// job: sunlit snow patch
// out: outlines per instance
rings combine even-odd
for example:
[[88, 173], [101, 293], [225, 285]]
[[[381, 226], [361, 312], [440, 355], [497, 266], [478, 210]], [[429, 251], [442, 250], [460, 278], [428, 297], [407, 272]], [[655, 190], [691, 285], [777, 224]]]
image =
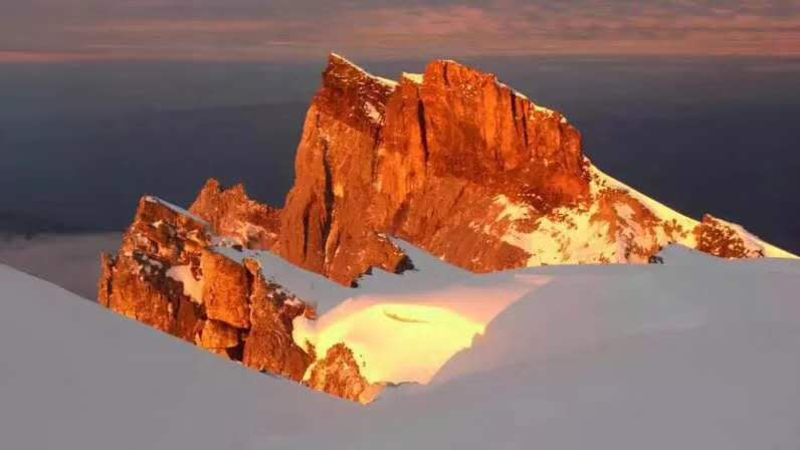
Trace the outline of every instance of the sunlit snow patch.
[[315, 321], [301, 317], [295, 318], [293, 339], [300, 345], [311, 343], [321, 359], [334, 344], [343, 343], [352, 350], [360, 366], [361, 375], [371, 383], [396, 383], [407, 382], [428, 383], [441, 367], [456, 353], [471, 346], [474, 336], [483, 333], [487, 324], [506, 308], [527, 293], [547, 282], [546, 276], [520, 282], [506, 277], [502, 284], [490, 286], [457, 286], [436, 290], [409, 293], [404, 295], [361, 296], [349, 299]]

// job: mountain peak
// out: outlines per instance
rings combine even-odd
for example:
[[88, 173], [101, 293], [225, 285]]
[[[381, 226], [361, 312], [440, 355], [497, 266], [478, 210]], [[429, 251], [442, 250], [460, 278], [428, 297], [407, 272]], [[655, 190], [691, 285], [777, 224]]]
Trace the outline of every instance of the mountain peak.
[[[474, 230], [455, 223], [449, 214], [477, 220], [493, 207], [493, 201], [499, 194], [532, 205], [541, 214], [561, 205], [574, 204], [589, 194], [589, 177], [579, 132], [557, 113], [533, 104], [528, 98], [498, 81], [497, 77], [453, 61], [439, 60], [428, 64], [424, 75], [401, 75], [401, 85], [376, 77], [340, 56], [333, 54], [323, 75], [323, 84], [310, 107], [298, 152], [296, 167], [296, 182], [282, 214], [282, 236], [275, 250], [290, 261], [349, 284], [373, 266], [384, 267], [383, 254], [402, 254], [377, 237], [377, 232], [404, 237], [459, 265], [478, 270], [494, 270], [524, 265], [525, 252], [485, 232], [472, 237]], [[467, 242], [440, 238], [456, 230]]]
[[[105, 257], [99, 291], [103, 305], [253, 368], [287, 376], [333, 394], [360, 401], [371, 399], [374, 379], [359, 361], [360, 353], [346, 346], [315, 347], [293, 341], [295, 317], [315, 318], [315, 308], [283, 289], [291, 275], [276, 264], [260, 264], [267, 259], [286, 261], [337, 282], [337, 297], [349, 298], [348, 289], [382, 277], [365, 277], [377, 269], [396, 274], [416, 267], [409, 254], [424, 265], [414, 252], [397, 244], [399, 238], [461, 269], [480, 273], [551, 264], [659, 263], [658, 253], [667, 245], [679, 244], [723, 258], [795, 257], [758, 239], [739, 226], [707, 215], [701, 222], [685, 216], [603, 173], [584, 156], [581, 134], [558, 112], [541, 107], [491, 75], [446, 59], [429, 63], [424, 75], [402, 74], [400, 84], [377, 77], [338, 55], [330, 55], [321, 86], [309, 107], [296, 157], [295, 183], [281, 210], [251, 200], [241, 184], [225, 190], [216, 180], [209, 180], [189, 211], [151, 197], [144, 197], [118, 257]], [[381, 313], [382, 321], [417, 323], [408, 310]], [[304, 295], [331, 288], [312, 276]]]

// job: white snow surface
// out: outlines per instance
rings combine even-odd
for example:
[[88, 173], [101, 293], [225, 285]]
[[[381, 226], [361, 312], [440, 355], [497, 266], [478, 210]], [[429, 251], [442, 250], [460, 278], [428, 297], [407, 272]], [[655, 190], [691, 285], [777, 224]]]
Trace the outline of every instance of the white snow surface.
[[[590, 174], [592, 178], [591, 187], [592, 194], [597, 194], [602, 188], [610, 188], [625, 191], [632, 197], [650, 209], [656, 216], [662, 220], [667, 221], [673, 220], [685, 228], [690, 229], [697, 225], [697, 221], [676, 211], [673, 209], [643, 194], [620, 181], [606, 174], [594, 165], [590, 164]], [[694, 244], [692, 242], [686, 244]]]
[[424, 82], [424, 74], [403, 72], [402, 74], [402, 78], [405, 78], [417, 84], [423, 84]]
[[470, 347], [475, 336], [483, 333], [487, 324], [510, 305], [546, 283], [546, 277], [530, 277], [519, 279], [510, 274], [475, 275], [448, 265], [402, 241], [396, 241], [413, 261], [416, 269], [399, 276], [380, 271], [359, 280], [360, 288], [348, 291], [349, 297], [321, 315], [318, 320], [310, 320], [301, 316], [295, 319], [293, 338], [298, 345], [305, 348], [307, 342], [312, 343], [320, 359], [334, 345], [343, 342], [352, 350], [364, 377], [371, 382], [403, 383], [408, 382], [429, 383], [439, 369], [455, 354]]
[[[326, 396], [281, 379], [253, 372], [115, 314], [50, 284], [0, 265], [0, 438], [4, 448], [37, 449], [239, 448], [243, 449], [324, 448], [342, 449], [471, 448], [624, 449], [794, 449], [800, 447], [800, 358], [796, 358], [800, 339], [800, 261], [772, 259], [724, 261], [675, 245], [663, 251], [664, 265], [548, 266], [484, 276], [471, 275], [407, 247], [421, 270], [398, 276], [378, 272], [362, 281], [362, 290], [403, 293], [412, 298], [455, 287], [478, 291], [506, 284], [535, 282], [537, 286], [498, 313], [472, 345], [452, 357], [427, 385], [406, 385], [389, 389], [376, 402], [364, 407]], [[321, 278], [310, 274], [302, 284], [299, 270], [293, 284], [334, 304], [340, 289], [320, 286]], [[291, 272], [272, 258], [260, 254], [264, 271], [279, 277]]]
[[[520, 98], [525, 100], [529, 100], [527, 96], [506, 84], [497, 80], [497, 85], [501, 87], [509, 90], [516, 96]], [[536, 110], [540, 110], [539, 109], [548, 111], [553, 114], [553, 111], [546, 108], [539, 107], [531, 102], [531, 104]]]

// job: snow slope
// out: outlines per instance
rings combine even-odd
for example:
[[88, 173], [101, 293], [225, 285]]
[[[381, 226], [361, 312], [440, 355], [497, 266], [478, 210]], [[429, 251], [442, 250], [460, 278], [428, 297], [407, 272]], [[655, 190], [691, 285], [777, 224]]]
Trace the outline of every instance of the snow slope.
[[0, 264], [5, 264], [56, 284], [83, 297], [95, 300], [97, 295], [97, 281], [100, 275], [99, 254], [116, 250], [121, 245], [122, 233], [93, 233], [95, 234], [39, 235], [29, 239], [19, 236], [6, 240], [0, 239]]
[[6, 449], [120, 450], [173, 448], [218, 449], [270, 448], [274, 444], [305, 433], [327, 415], [359, 414], [357, 405], [320, 395], [291, 382], [262, 375], [230, 363], [143, 325], [124, 318], [46, 282], [0, 264], [0, 440], [0, 447]]
[[[694, 231], [700, 223], [639, 192], [603, 172], [587, 160], [591, 182], [588, 202], [575, 205], [562, 206], [541, 217], [531, 205], [514, 202], [504, 195], [497, 196], [494, 200], [499, 209], [498, 221], [510, 221], [513, 226], [500, 238], [505, 242], [524, 250], [531, 255], [527, 262], [529, 267], [551, 264], [641, 263], [648, 262], [651, 249], [658, 249], [675, 242], [695, 249], [698, 243]], [[753, 254], [761, 254], [766, 257], [796, 259], [798, 257], [758, 238], [739, 225], [715, 218], [719, 223], [731, 229], [743, 242], [746, 249]], [[529, 226], [532, 219], [536, 227]]]
[[411, 298], [450, 286], [481, 290], [498, 283], [534, 283], [538, 286], [497, 313], [471, 347], [458, 353], [424, 385], [407, 385], [387, 390], [379, 400], [365, 407], [334, 399], [282, 380], [256, 374], [104, 310], [47, 283], [0, 265], [0, 438], [6, 448], [104, 449], [109, 448], [419, 448], [676, 449], [794, 449], [800, 447], [800, 298], [800, 263], [776, 259], [722, 261], [677, 246], [664, 251], [664, 265], [618, 266], [553, 266], [502, 273], [488, 278], [476, 277], [416, 254], [419, 272], [401, 276], [379, 273], [362, 284], [369, 289], [407, 289]]

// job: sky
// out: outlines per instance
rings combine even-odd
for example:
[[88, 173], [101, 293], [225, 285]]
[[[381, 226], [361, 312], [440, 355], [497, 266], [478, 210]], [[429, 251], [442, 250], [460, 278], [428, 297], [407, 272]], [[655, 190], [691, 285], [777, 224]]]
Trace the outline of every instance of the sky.
[[333, 49], [356, 59], [383, 60], [438, 57], [467, 58], [498, 56], [554, 55], [608, 56], [619, 55], [724, 56], [800, 57], [800, 0], [586, 0], [558, 1], [494, 0], [484, 1], [430, 0], [393, 1], [311, 0], [0, 0], [0, 63], [50, 63], [84, 61], [314, 61]]

